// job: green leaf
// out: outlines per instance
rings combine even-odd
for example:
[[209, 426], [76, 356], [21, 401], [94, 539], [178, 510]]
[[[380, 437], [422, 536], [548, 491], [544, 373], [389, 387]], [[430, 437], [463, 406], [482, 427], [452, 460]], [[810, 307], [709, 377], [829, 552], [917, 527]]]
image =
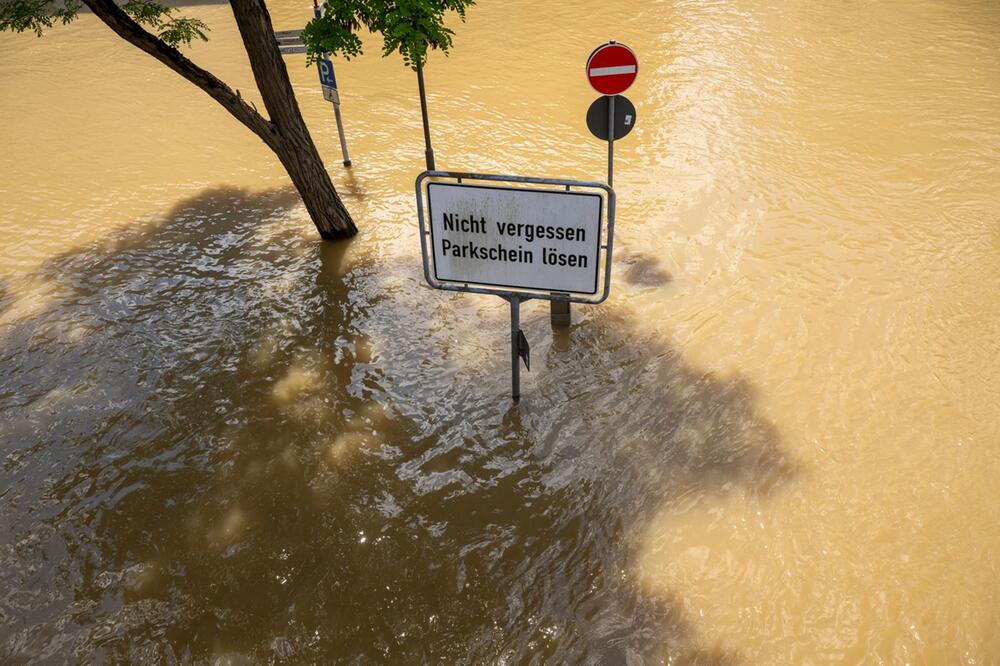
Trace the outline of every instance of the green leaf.
[[321, 16], [310, 22], [303, 31], [302, 36], [307, 48], [309, 62], [313, 62], [323, 53], [340, 54], [349, 59], [362, 53], [362, 43], [358, 34], [362, 29], [382, 35], [383, 42], [382, 53], [384, 57], [398, 51], [406, 65], [414, 69], [424, 64], [428, 49], [440, 49], [447, 54], [452, 46], [453, 31], [444, 25], [447, 12], [453, 12], [464, 22], [466, 9], [474, 4], [474, 0], [329, 0], [324, 6]]
[[193, 40], [197, 38], [203, 41], [209, 41], [206, 32], [211, 31], [202, 20], [183, 17], [170, 18], [158, 32], [158, 37], [170, 46], [176, 47], [180, 44], [190, 45]]
[[157, 34], [160, 39], [169, 45], [176, 48], [180, 44], [190, 45], [194, 39], [208, 40], [206, 32], [211, 31], [202, 20], [173, 15], [176, 9], [156, 0], [129, 0], [120, 7], [138, 23], [157, 30]]
[[174, 9], [154, 0], [129, 0], [124, 4], [120, 8], [138, 23], [152, 27], [158, 27], [163, 23], [165, 17], [169, 18]]

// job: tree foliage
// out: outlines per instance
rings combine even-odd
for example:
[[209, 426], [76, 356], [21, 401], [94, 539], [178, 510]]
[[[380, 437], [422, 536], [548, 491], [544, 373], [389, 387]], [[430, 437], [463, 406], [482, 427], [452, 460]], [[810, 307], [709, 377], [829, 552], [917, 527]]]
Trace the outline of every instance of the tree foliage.
[[64, 3], [54, 3], [49, 0], [0, 0], [0, 31], [6, 31], [23, 32], [30, 29], [40, 37], [46, 28], [50, 28], [58, 21], [66, 25], [75, 18], [81, 6], [76, 0], [68, 0]]
[[[444, 25], [446, 15], [452, 11], [464, 22], [466, 9], [476, 0], [331, 0], [325, 3], [321, 16], [311, 21], [303, 30], [303, 39], [307, 46], [309, 62], [314, 62], [323, 52], [342, 55], [349, 59], [362, 53], [362, 42], [358, 32], [362, 30], [383, 35], [383, 57], [398, 51], [407, 65], [414, 69], [425, 64], [428, 49], [440, 49], [447, 54], [452, 44], [453, 31]], [[208, 26], [200, 20], [176, 15], [176, 9], [156, 0], [127, 0], [120, 8], [138, 23], [148, 28], [170, 46], [189, 45], [196, 39], [207, 41]], [[80, 0], [0, 0], [0, 31], [11, 30], [17, 32], [31, 30], [39, 36], [58, 22], [66, 24], [76, 18], [81, 7]]]
[[[188, 45], [195, 39], [207, 40], [208, 26], [201, 20], [175, 15], [176, 9], [155, 0], [128, 0], [120, 8], [138, 23], [152, 29], [161, 40], [173, 47], [183, 44]], [[76, 0], [67, 0], [63, 2], [53, 2], [49, 0], [0, 0], [0, 31], [11, 30], [17, 32], [32, 30], [40, 37], [45, 29], [53, 27], [56, 22], [67, 24], [77, 17], [81, 4]]]
[[322, 14], [305, 27], [302, 36], [307, 47], [310, 62], [314, 61], [323, 53], [339, 54], [349, 59], [362, 53], [362, 42], [357, 33], [361, 29], [381, 34], [383, 39], [382, 55], [387, 56], [395, 51], [399, 52], [407, 66], [416, 69], [425, 63], [428, 49], [440, 49], [447, 54], [452, 44], [453, 31], [444, 25], [446, 13], [453, 12], [464, 22], [467, 7], [472, 6], [476, 0], [331, 0], [324, 5]]

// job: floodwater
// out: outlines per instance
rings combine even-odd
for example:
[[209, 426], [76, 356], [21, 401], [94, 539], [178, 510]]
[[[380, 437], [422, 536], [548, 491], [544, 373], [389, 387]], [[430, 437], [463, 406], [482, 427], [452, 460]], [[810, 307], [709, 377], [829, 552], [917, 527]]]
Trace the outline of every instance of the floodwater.
[[[520, 405], [509, 403], [507, 308], [499, 298], [431, 291], [422, 281], [412, 187], [424, 155], [414, 75], [368, 40], [368, 55], [338, 67], [353, 169], [342, 169], [333, 115], [300, 55], [287, 59], [303, 113], [362, 234], [350, 243], [321, 243], [273, 155], [207, 97], [88, 17], [43, 37], [0, 34], [0, 659], [6, 663], [643, 663], [758, 664], [837, 663], [990, 664], [1000, 661], [1000, 8], [993, 0], [852, 2], [482, 2], [457, 29], [453, 55], [433, 55], [427, 71], [437, 164], [448, 169], [603, 179], [605, 148], [586, 133], [584, 61], [592, 48], [612, 36], [636, 49], [640, 78], [627, 94], [639, 110], [636, 130], [616, 146], [619, 205], [612, 296], [603, 306], [576, 306], [569, 331], [552, 331], [543, 301], [521, 309], [533, 356]], [[190, 55], [254, 100], [253, 83], [226, 4], [187, 5], [214, 30]], [[271, 1], [276, 29], [298, 28], [309, 15], [308, 3]]]

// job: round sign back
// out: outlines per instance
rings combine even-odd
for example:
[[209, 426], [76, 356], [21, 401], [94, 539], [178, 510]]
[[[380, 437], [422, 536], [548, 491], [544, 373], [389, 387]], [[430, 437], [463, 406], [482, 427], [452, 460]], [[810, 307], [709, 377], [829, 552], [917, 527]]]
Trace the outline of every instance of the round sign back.
[[[595, 137], [602, 140], [609, 140], [609, 101], [612, 96], [603, 96], [596, 99], [589, 108], [586, 117], [588, 128]], [[622, 95], [615, 95], [615, 116], [611, 124], [614, 132], [614, 140], [619, 140], [628, 134], [635, 125], [636, 111], [632, 102]]]
[[595, 49], [588, 59], [586, 68], [588, 80], [594, 89], [605, 95], [615, 95], [623, 92], [631, 86], [637, 75], [637, 58], [630, 48], [622, 44], [611, 42]]

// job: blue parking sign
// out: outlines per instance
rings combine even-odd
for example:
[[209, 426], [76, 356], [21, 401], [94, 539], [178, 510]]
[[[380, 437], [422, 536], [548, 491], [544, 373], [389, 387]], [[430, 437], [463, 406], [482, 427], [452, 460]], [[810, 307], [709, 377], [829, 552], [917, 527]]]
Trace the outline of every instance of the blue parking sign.
[[332, 88], [337, 88], [333, 66], [329, 59], [324, 57], [319, 59], [317, 63], [319, 74], [320, 83], [324, 86]]

